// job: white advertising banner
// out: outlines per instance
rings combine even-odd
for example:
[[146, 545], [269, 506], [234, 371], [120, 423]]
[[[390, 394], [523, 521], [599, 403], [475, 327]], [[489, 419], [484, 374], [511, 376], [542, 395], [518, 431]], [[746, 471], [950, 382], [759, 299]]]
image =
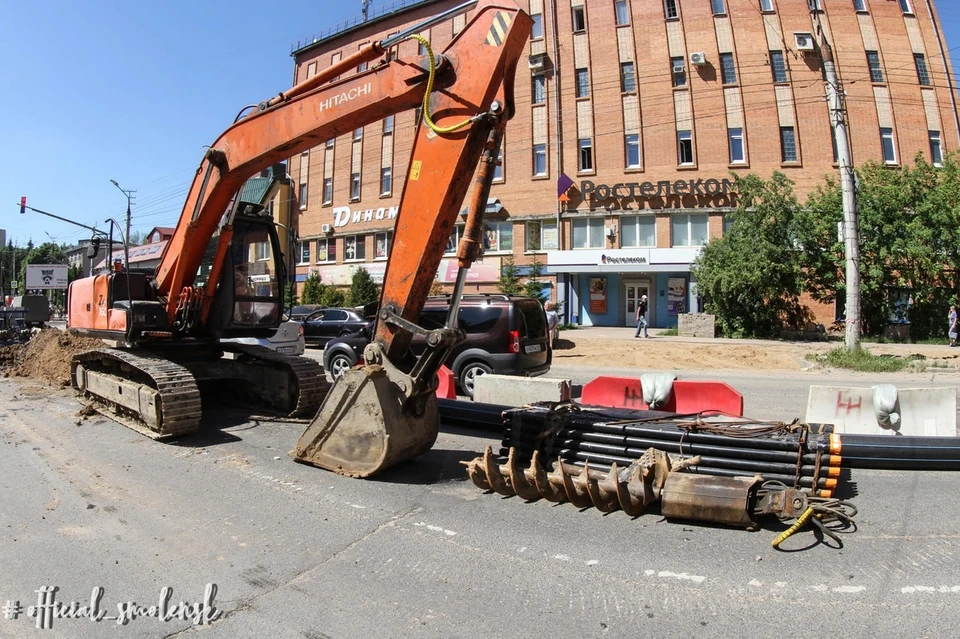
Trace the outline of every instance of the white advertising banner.
[[26, 266], [26, 281], [25, 285], [26, 289], [66, 289], [68, 285], [68, 265], [55, 264], [49, 265], [40, 265], [32, 264]]

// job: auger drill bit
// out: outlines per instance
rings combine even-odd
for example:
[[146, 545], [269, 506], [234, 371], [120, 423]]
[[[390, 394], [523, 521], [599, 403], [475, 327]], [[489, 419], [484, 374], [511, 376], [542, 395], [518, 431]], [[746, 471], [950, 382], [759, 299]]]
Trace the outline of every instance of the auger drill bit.
[[[522, 470], [518, 465], [516, 449], [510, 448], [505, 464], [497, 464], [490, 447], [486, 448], [484, 455], [468, 462], [462, 462], [475, 485], [484, 490], [491, 490], [503, 495], [517, 495], [530, 502], [543, 498], [553, 502], [568, 501], [579, 508], [595, 507], [602, 512], [612, 512], [620, 508], [630, 516], [640, 516], [647, 505], [658, 500], [664, 483], [672, 468], [669, 457], [664, 452], [651, 448], [638, 460], [622, 471], [614, 464], [607, 474], [591, 469], [588, 462], [582, 467], [565, 463], [559, 458], [552, 471], [546, 471], [540, 463], [539, 451], [535, 451], [528, 467]], [[698, 457], [675, 465], [680, 468], [699, 463]]]

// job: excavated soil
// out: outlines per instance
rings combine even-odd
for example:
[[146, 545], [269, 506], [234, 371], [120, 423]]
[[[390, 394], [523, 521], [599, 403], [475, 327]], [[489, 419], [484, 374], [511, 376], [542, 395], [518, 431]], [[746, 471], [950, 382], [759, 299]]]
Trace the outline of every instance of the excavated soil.
[[59, 386], [68, 386], [70, 382], [70, 361], [74, 354], [105, 346], [101, 340], [74, 336], [54, 328], [48, 328], [41, 331], [25, 344], [0, 348], [0, 368], [4, 377], [14, 376], [27, 377]]

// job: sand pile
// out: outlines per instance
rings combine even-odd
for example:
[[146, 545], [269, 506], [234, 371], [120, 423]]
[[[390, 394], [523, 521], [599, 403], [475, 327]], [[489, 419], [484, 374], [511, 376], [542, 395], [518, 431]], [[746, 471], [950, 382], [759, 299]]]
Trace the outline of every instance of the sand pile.
[[74, 354], [105, 346], [101, 340], [74, 336], [54, 328], [49, 328], [41, 331], [26, 344], [3, 347], [0, 351], [0, 367], [4, 376], [11, 376], [29, 377], [55, 385], [66, 386], [70, 385], [70, 361]]

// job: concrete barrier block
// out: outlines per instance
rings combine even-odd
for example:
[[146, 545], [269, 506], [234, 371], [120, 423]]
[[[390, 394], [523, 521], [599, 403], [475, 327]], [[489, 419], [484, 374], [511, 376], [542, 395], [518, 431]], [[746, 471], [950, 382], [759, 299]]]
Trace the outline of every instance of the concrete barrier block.
[[541, 401], [569, 401], [571, 397], [571, 380], [553, 378], [537, 377], [523, 377], [487, 374], [475, 377], [473, 401], [479, 402], [512, 406], [520, 406]]
[[957, 436], [957, 390], [953, 388], [922, 388], [898, 389], [894, 409], [899, 418], [896, 423], [886, 426], [882, 426], [874, 407], [874, 389], [830, 386], [810, 386], [806, 418], [807, 423], [826, 423], [833, 424], [837, 433], [864, 434], [885, 434], [915, 436]]

